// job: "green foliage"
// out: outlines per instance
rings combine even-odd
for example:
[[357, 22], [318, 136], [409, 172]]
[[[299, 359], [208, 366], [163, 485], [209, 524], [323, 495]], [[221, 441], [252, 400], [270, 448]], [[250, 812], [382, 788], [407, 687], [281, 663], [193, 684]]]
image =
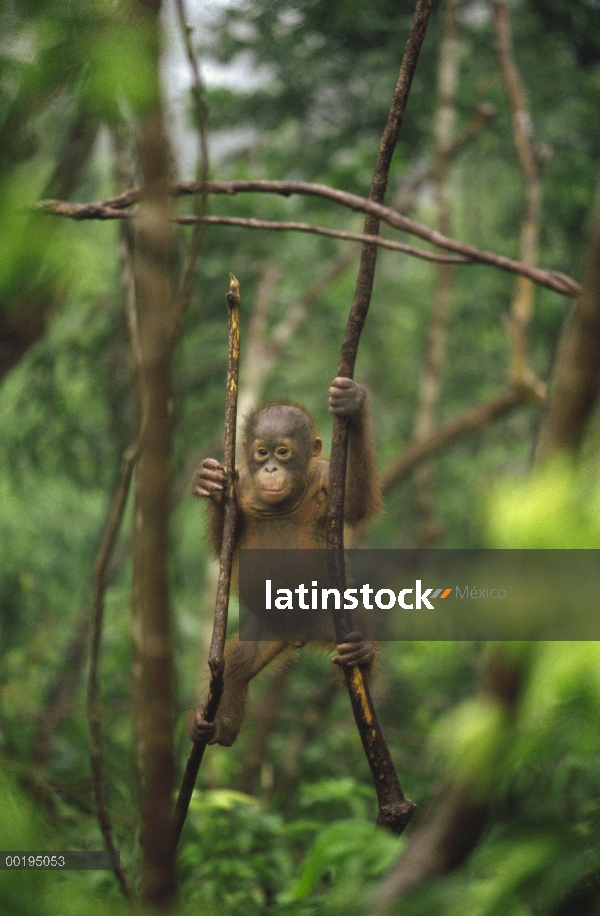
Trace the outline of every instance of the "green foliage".
[[[225, 8], [209, 49], [221, 62], [230, 61], [241, 55], [250, 54], [257, 67], [264, 69], [267, 84], [244, 96], [244, 109], [236, 114], [254, 127], [259, 124], [269, 131], [283, 123], [289, 128], [295, 121], [301, 123], [303, 136], [308, 140], [300, 164], [291, 144], [281, 151], [283, 171], [303, 169], [305, 175], [325, 175], [324, 165], [339, 151], [377, 142], [385, 120], [413, 10], [413, 3], [378, 0], [368, 5], [340, 0], [324, 6], [311, 0], [278, 0], [267, 5], [258, 1], [242, 6]], [[411, 145], [423, 136], [434, 98], [426, 89], [432, 77], [433, 56], [427, 45], [413, 86], [411, 102], [417, 115], [404, 133], [400, 145]], [[371, 183], [368, 169], [362, 191]], [[435, 16], [430, 29], [435, 36], [437, 24]], [[350, 180], [355, 186], [357, 174]], [[212, 118], [220, 117], [217, 109]], [[225, 118], [231, 114], [225, 107]]]
[[319, 890], [326, 890], [327, 907], [349, 900], [356, 895], [365, 895], [365, 890], [384, 874], [394, 861], [405, 844], [402, 840], [383, 831], [363, 820], [349, 819], [335, 822], [321, 832], [304, 860], [299, 877], [283, 900], [297, 901]]
[[[466, 912], [492, 916], [497, 914], [595, 912], [592, 889], [597, 886], [597, 827], [600, 810], [596, 802], [600, 736], [595, 725], [600, 709], [598, 644], [590, 643], [511, 643], [489, 647], [519, 669], [523, 682], [516, 708], [508, 708], [486, 693], [466, 700], [440, 718], [431, 733], [434, 751], [444, 757], [445, 765], [456, 778], [470, 786], [471, 796], [492, 804], [493, 823], [466, 867], [414, 894], [401, 909], [411, 916], [441, 910], [448, 913]], [[526, 482], [502, 484], [491, 502], [491, 542], [500, 547], [541, 548], [589, 548], [598, 545], [598, 507], [593, 488], [591, 499], [587, 473], [559, 464], [543, 469]]]
[[[299, 913], [305, 910], [296, 906], [301, 902], [308, 906], [306, 912], [321, 911], [321, 904], [336, 906], [371, 887], [393, 862], [405, 842], [375, 827], [363, 817], [343, 818], [325, 827], [317, 820], [296, 820], [287, 826], [279, 815], [266, 813], [254, 798], [230, 790], [214, 790], [194, 794], [187, 822], [185, 844], [180, 857], [181, 880], [185, 899], [184, 912], [192, 912], [201, 903], [206, 912], [249, 913]], [[352, 797], [358, 799], [366, 790], [351, 780], [330, 780], [305, 787], [301, 804], [307, 806], [344, 799], [353, 809]], [[303, 852], [302, 866], [298, 871], [297, 856]]]
[[[17, 869], [0, 869], [0, 912], [9, 916], [74, 916], [91, 908], [100, 916], [120, 916], [130, 912], [123, 902], [110, 891], [107, 895], [91, 894], [83, 878], [84, 872], [65, 872], [21, 868]], [[1, 767], [0, 769], [0, 828], [3, 850], [24, 852], [30, 850], [52, 853], [65, 850], [65, 845], [56, 845], [40, 818], [31, 801]]]
[[261, 810], [259, 803], [251, 797], [228, 790], [216, 790], [211, 792], [195, 793], [191, 803], [186, 830], [186, 842], [180, 858], [182, 884], [187, 889], [185, 910], [193, 913], [199, 904], [209, 912], [226, 912], [232, 914], [260, 914], [271, 908], [277, 896], [286, 885], [294, 871], [291, 842], [281, 817]]
[[489, 525], [491, 538], [496, 546], [529, 549], [594, 549], [600, 547], [600, 490], [593, 469], [577, 470], [567, 463], [559, 461], [549, 465], [538, 471], [525, 482], [507, 483], [490, 506]]
[[[3, 849], [17, 851], [43, 848], [41, 841], [42, 833], [31, 804], [17, 789], [4, 772], [0, 769], [0, 808], [2, 812], [0, 823]], [[47, 873], [33, 870], [14, 871], [8, 870], [0, 870], [0, 907], [3, 912], [23, 916], [35, 913], [45, 916], [49, 912], [45, 905], [44, 894], [47, 887]]]

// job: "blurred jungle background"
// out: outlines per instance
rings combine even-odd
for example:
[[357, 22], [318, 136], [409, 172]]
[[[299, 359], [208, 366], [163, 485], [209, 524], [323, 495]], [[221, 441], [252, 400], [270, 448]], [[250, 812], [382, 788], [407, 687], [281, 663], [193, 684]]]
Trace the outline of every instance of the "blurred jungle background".
[[[360, 243], [305, 233], [192, 222], [199, 215], [297, 222], [360, 234], [365, 216], [316, 197], [194, 194], [175, 200], [172, 212], [193, 218], [162, 240], [141, 200], [139, 230], [131, 219], [73, 219], [31, 208], [42, 198], [81, 203], [105, 200], [139, 184], [163, 183], [200, 179], [310, 181], [366, 197], [414, 9], [413, 0], [188, 0], [187, 10], [173, 0], [4, 0], [0, 14], [0, 841], [3, 850], [97, 850], [105, 847], [97, 815], [98, 791], [122, 860], [121, 884], [111, 872], [0, 871], [0, 911], [11, 916], [129, 912], [133, 897], [186, 914], [460, 914], [464, 916], [590, 916], [600, 911], [600, 649], [596, 643], [395, 643], [384, 645], [373, 697], [404, 788], [419, 807], [401, 838], [375, 827], [375, 794], [346, 695], [327, 655], [303, 650], [294, 663], [267, 671], [252, 687], [252, 711], [234, 748], [208, 748], [174, 865], [151, 857], [187, 758], [186, 715], [205, 691], [216, 577], [205, 535], [205, 508], [189, 495], [190, 474], [203, 457], [222, 457], [229, 271], [240, 280], [242, 305], [241, 413], [260, 401], [291, 397], [309, 408], [326, 443], [332, 436], [326, 389], [334, 376], [360, 260]], [[599, 424], [596, 403], [600, 355], [600, 222], [593, 209], [600, 154], [600, 33], [596, 0], [440, 0], [433, 7], [390, 174], [386, 204], [460, 242], [571, 277], [585, 286], [578, 297], [485, 264], [440, 263], [380, 248], [371, 308], [359, 348], [356, 378], [371, 389], [386, 512], [359, 540], [373, 547], [600, 548]], [[103, 773], [92, 778], [87, 701], [92, 617], [103, 603], [105, 616], [98, 657], [96, 719]], [[140, 645], [145, 587], [159, 590], [155, 668]], [[101, 550], [112, 497], [134, 473], [114, 550]], [[168, 266], [154, 278], [143, 265], [145, 230]], [[161, 371], [145, 404], [144, 361], [155, 344]], [[133, 445], [140, 424], [148, 423], [158, 464]], [[136, 573], [136, 555], [158, 572], [154, 585]], [[444, 252], [383, 226], [381, 236]]]

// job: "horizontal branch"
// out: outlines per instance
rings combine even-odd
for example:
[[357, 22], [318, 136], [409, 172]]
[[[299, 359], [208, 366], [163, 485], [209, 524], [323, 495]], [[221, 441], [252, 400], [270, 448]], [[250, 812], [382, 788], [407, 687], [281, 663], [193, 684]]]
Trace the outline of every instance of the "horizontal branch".
[[[172, 218], [173, 222], [184, 225], [195, 224], [199, 222], [212, 225], [222, 225], [264, 230], [304, 232], [348, 241], [367, 242], [395, 251], [399, 251], [422, 259], [438, 263], [452, 263], [467, 264], [473, 262], [465, 256], [437, 254], [404, 243], [386, 239], [382, 237], [331, 229], [298, 222], [272, 221], [261, 220], [254, 218], [244, 218], [216, 216], [180, 215]], [[135, 211], [105, 206], [101, 204], [71, 204], [60, 201], [45, 201], [38, 206], [43, 212], [55, 215], [65, 216], [76, 220], [89, 219], [111, 220], [116, 219], [129, 219], [135, 216]]]
[[426, 438], [410, 442], [397, 459], [391, 462], [382, 473], [381, 484], [384, 493], [401, 480], [410, 474], [417, 465], [454, 441], [485, 426], [495, 419], [518, 405], [539, 400], [535, 393], [523, 388], [511, 388], [496, 397], [473, 408], [458, 417], [444, 422]]
[[[284, 196], [299, 194], [327, 199], [353, 210], [371, 214], [391, 226], [427, 241], [436, 247], [450, 251], [473, 262], [489, 264], [503, 270], [527, 277], [539, 284], [567, 296], [578, 295], [581, 286], [574, 280], [563, 273], [529, 266], [509, 258], [454, 240], [433, 229], [404, 216], [391, 208], [364, 198], [320, 184], [259, 180], [236, 180], [232, 181], [188, 182], [175, 185], [171, 189], [174, 196], [193, 195], [205, 191], [209, 193], [233, 195], [246, 192], [278, 194]], [[87, 204], [71, 204], [61, 201], [43, 200], [36, 206], [40, 211], [77, 219], [106, 219], [123, 218], [121, 211], [136, 203], [140, 190], [134, 189], [115, 197], [99, 202]]]
[[[105, 202], [79, 203], [72, 203], [59, 200], [49, 199], [38, 202], [35, 206], [35, 210], [47, 214], [61, 216], [78, 221], [85, 220], [102, 220], [129, 219], [135, 215], [135, 211], [129, 210], [124, 207], [110, 205]], [[131, 201], [128, 206], [137, 201]]]
[[[421, 464], [446, 447], [466, 436], [486, 426], [497, 418], [526, 403], [541, 403], [539, 388], [522, 385], [509, 387], [499, 395], [466, 411], [458, 416], [441, 424], [423, 439], [412, 439], [396, 459], [392, 460], [382, 471], [380, 475], [382, 493], [386, 496], [393, 487], [407, 477]], [[350, 533], [352, 547], [359, 545], [372, 524], [368, 521], [355, 526]]]
[[[393, 227], [428, 241], [436, 247], [451, 251], [475, 262], [490, 264], [504, 270], [525, 276], [542, 285], [568, 296], [578, 295], [581, 286], [566, 274], [532, 267], [502, 256], [454, 240], [383, 205], [356, 195], [323, 185], [304, 182], [287, 182], [260, 180], [236, 180], [232, 181], [212, 181], [208, 183], [208, 193], [233, 195], [245, 192], [273, 193], [285, 196], [300, 194], [328, 199], [354, 210], [374, 215]], [[177, 185], [175, 193], [183, 195], [200, 193], [202, 183], [190, 182]]]
[[[437, 254], [400, 242], [396, 242], [382, 237], [331, 229], [312, 225], [308, 223], [268, 221], [251, 218], [243, 218], [216, 216], [203, 216], [200, 221], [214, 225], [226, 225], [254, 229], [303, 232], [350, 241], [372, 243], [384, 248], [405, 253], [426, 260], [444, 263], [471, 263], [469, 258], [462, 256]], [[199, 218], [195, 216], [182, 216], [176, 218], [179, 223], [192, 223]]]

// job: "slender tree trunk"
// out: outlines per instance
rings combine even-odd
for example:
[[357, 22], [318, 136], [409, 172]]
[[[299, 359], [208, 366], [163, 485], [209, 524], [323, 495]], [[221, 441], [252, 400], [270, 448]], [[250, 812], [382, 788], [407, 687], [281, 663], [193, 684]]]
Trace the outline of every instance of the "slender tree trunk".
[[557, 454], [578, 455], [582, 446], [589, 419], [596, 404], [600, 390], [600, 190], [599, 186], [590, 232], [582, 292], [574, 302], [560, 338], [550, 385], [550, 396], [548, 410], [541, 429], [536, 451], [536, 463], [543, 463]]
[[[515, 144], [522, 176], [524, 205], [521, 223], [520, 244], [521, 262], [529, 266], [536, 266], [538, 258], [540, 213], [542, 200], [538, 158], [534, 144], [533, 126], [522, 81], [514, 58], [508, 6], [504, 0], [495, 0], [493, 7], [497, 54], [503, 81], [510, 106]], [[528, 330], [534, 312], [535, 298], [535, 286], [530, 279], [520, 276], [517, 280], [508, 323], [508, 328], [511, 351], [510, 382], [516, 387], [522, 388], [531, 394], [532, 399], [542, 400], [545, 395], [545, 386], [536, 377], [529, 364]]]
[[[459, 50], [456, 35], [456, 16], [461, 0], [448, 0], [445, 10], [438, 76], [438, 104], [434, 127], [434, 154], [433, 171], [437, 216], [437, 229], [444, 234], [450, 234], [450, 221], [448, 171], [454, 135], [454, 109], [458, 71]], [[421, 442], [431, 434], [436, 426], [445, 349], [445, 334], [450, 302], [453, 267], [449, 264], [440, 264], [437, 269], [437, 278], [434, 293], [433, 306], [428, 329], [425, 363], [420, 382], [419, 400], [414, 433], [415, 441]], [[433, 463], [427, 461], [418, 466], [415, 472], [418, 514], [417, 547], [428, 547], [436, 541], [442, 530], [435, 518]]]
[[160, 2], [138, 1], [133, 9], [147, 40], [146, 49], [154, 78], [152, 106], [141, 118], [136, 150], [143, 184], [137, 221], [135, 272], [138, 361], [137, 382], [138, 390], [140, 451], [136, 470], [133, 551], [134, 676], [137, 681], [135, 717], [140, 738], [142, 871], [144, 898], [158, 906], [168, 905], [175, 894], [174, 844], [172, 834], [172, 801], [174, 782], [172, 671], [169, 597], [168, 536], [170, 501], [170, 466], [172, 443], [171, 397], [171, 366], [175, 301], [171, 270], [174, 260], [169, 189], [169, 145], [164, 126], [159, 80]]

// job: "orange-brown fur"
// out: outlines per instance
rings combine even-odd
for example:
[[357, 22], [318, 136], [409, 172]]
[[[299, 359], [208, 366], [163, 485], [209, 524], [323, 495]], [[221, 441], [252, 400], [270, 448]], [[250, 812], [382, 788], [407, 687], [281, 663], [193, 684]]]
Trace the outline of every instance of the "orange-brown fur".
[[[239, 549], [313, 549], [326, 547], [325, 521], [329, 472], [329, 462], [320, 456], [321, 440], [316, 436], [312, 417], [299, 405], [281, 402], [263, 407], [250, 414], [245, 423], [244, 459], [237, 484], [237, 515], [235, 535], [236, 559]], [[330, 390], [330, 409], [349, 418], [349, 447], [346, 485], [345, 520], [350, 526], [374, 517], [381, 510], [381, 493], [377, 475], [373, 433], [366, 389], [346, 379], [335, 379]], [[224, 745], [233, 744], [243, 721], [249, 682], [280, 652], [293, 649], [293, 644], [286, 642], [257, 642], [230, 640], [225, 649], [225, 688], [214, 727], [203, 721], [199, 710], [190, 722], [189, 731], [193, 739], [204, 736]], [[223, 512], [218, 487], [222, 474], [215, 466], [207, 469], [204, 463], [195, 474], [192, 489], [195, 495], [210, 496], [210, 537], [216, 553], [220, 552], [223, 527]], [[360, 634], [351, 634], [351, 639], [337, 647], [339, 664], [372, 664], [374, 645], [360, 639]], [[269, 481], [291, 479], [291, 495], [277, 503], [278, 493], [261, 487], [264, 477]], [[278, 460], [275, 447], [266, 460], [252, 452], [253, 446], [269, 451], [269, 436], [290, 454]]]

